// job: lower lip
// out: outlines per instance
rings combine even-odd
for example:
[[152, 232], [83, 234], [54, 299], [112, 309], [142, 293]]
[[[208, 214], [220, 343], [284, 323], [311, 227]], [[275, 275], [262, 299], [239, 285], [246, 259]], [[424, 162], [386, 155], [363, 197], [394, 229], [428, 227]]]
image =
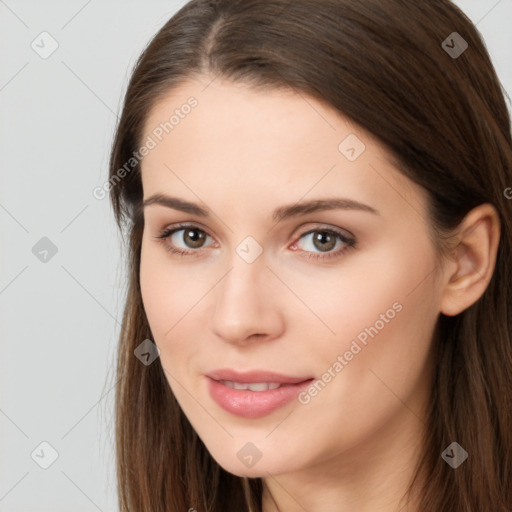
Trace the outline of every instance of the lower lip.
[[269, 414], [295, 399], [304, 390], [309, 386], [313, 379], [295, 384], [285, 385], [273, 390], [260, 391], [238, 390], [230, 388], [219, 382], [207, 377], [209, 386], [209, 391], [211, 396], [216, 403], [226, 411], [234, 415], [249, 418], [258, 418]]

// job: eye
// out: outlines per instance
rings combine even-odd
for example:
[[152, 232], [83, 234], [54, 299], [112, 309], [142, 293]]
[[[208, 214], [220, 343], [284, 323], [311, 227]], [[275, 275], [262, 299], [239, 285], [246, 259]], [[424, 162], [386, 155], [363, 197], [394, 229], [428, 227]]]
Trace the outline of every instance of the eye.
[[163, 230], [156, 238], [162, 241], [165, 247], [169, 252], [183, 256], [195, 253], [199, 253], [204, 246], [205, 241], [207, 238], [211, 238], [205, 231], [194, 225], [181, 225], [173, 228]]
[[[295, 252], [299, 247], [301, 257], [318, 260], [324, 260], [340, 256], [345, 252], [354, 247], [356, 243], [355, 239], [333, 228], [315, 228], [301, 235], [298, 240], [306, 240], [306, 244], [299, 244], [299, 241], [293, 243], [290, 249]], [[167, 251], [180, 256], [198, 256], [202, 254], [202, 249], [206, 247], [205, 242], [208, 238], [213, 239], [202, 229], [195, 225], [187, 224], [184, 224], [164, 229], [156, 238], [164, 244]]]
[[341, 232], [331, 228], [327, 229], [317, 228], [304, 233], [300, 236], [299, 240], [306, 240], [305, 244], [300, 244], [296, 241], [291, 247], [294, 251], [297, 246], [306, 253], [302, 256], [311, 259], [326, 259], [339, 256], [346, 251], [354, 247], [356, 242], [355, 239], [347, 236]]

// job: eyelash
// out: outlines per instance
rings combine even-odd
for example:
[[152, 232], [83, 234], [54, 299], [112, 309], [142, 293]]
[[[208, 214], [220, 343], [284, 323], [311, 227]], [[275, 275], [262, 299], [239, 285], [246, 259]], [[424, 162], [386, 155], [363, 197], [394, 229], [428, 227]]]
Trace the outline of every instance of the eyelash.
[[[329, 229], [315, 228], [300, 234], [299, 239], [312, 233], [319, 232], [332, 234], [345, 244], [345, 246], [332, 252], [322, 253], [317, 253], [306, 251], [301, 251], [307, 253], [303, 257], [309, 260], [311, 259], [316, 261], [321, 260], [326, 261], [340, 256], [350, 250], [354, 248], [356, 244], [356, 240], [348, 237], [336, 229], [330, 228]], [[175, 233], [187, 229], [201, 231], [209, 236], [206, 231], [193, 224], [179, 224], [161, 231], [160, 234], [154, 237], [162, 244], [167, 251], [180, 257], [187, 256], [198, 257], [202, 251], [201, 249], [187, 251], [182, 249], [177, 249], [168, 243], [169, 237]]]

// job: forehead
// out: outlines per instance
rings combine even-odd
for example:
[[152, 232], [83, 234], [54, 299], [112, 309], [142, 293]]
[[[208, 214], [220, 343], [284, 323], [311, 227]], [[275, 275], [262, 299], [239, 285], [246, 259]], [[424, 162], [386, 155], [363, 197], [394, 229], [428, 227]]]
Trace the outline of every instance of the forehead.
[[145, 122], [143, 141], [151, 139], [155, 146], [143, 159], [141, 168], [145, 197], [153, 193], [178, 189], [191, 199], [200, 192], [207, 196], [225, 193], [233, 199], [234, 190], [248, 202], [257, 194], [260, 198], [277, 197], [281, 194], [290, 199], [298, 200], [305, 195], [319, 193], [342, 194], [375, 205], [397, 197], [397, 193], [413, 195], [417, 192], [407, 178], [394, 169], [385, 148], [371, 135], [325, 102], [291, 89], [257, 90], [243, 84], [205, 78], [188, 81], [175, 88], [153, 106]]

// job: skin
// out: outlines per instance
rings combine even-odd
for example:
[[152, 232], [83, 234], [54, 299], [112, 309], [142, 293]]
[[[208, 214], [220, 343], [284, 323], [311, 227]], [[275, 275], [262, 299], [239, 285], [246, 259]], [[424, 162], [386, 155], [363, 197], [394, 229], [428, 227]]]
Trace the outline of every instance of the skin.
[[[144, 306], [167, 379], [183, 411], [217, 463], [234, 475], [264, 478], [264, 511], [348, 512], [397, 511], [418, 457], [432, 377], [432, 334], [439, 314], [455, 315], [471, 305], [483, 294], [494, 268], [499, 232], [498, 215], [490, 205], [482, 205], [471, 211], [454, 235], [455, 249], [442, 261], [430, 238], [425, 192], [393, 167], [384, 148], [373, 137], [326, 104], [305, 94], [286, 89], [263, 92], [210, 76], [184, 82], [153, 107], [145, 123], [144, 139], [192, 95], [199, 103], [142, 161], [144, 200], [158, 192], [191, 201], [211, 211], [207, 218], [154, 204], [146, 207], [140, 274]], [[265, 369], [293, 376], [313, 376], [319, 380], [365, 328], [374, 325], [396, 302], [402, 307], [354, 357], [307, 405], [295, 400], [263, 418], [249, 419], [233, 416], [219, 407], [209, 395], [204, 374], [216, 368]], [[315, 212], [273, 223], [271, 215], [275, 208], [305, 200], [343, 196], [366, 204], [379, 211], [337, 210]], [[357, 245], [327, 260], [305, 259], [304, 254], [325, 254], [306, 232], [331, 228], [354, 236]], [[180, 230], [165, 242], [156, 238], [164, 229], [183, 222], [195, 224], [206, 236], [201, 250]], [[355, 161], [349, 161], [337, 147], [350, 134], [355, 134], [367, 147]], [[236, 248], [247, 236], [253, 237], [264, 252], [250, 264], [236, 253]], [[249, 440], [263, 454], [260, 460], [249, 469], [236, 455]], [[184, 257], [167, 252], [165, 243], [193, 253]], [[346, 245], [339, 240], [325, 252], [334, 253]], [[414, 498], [401, 511], [418, 511]]]

